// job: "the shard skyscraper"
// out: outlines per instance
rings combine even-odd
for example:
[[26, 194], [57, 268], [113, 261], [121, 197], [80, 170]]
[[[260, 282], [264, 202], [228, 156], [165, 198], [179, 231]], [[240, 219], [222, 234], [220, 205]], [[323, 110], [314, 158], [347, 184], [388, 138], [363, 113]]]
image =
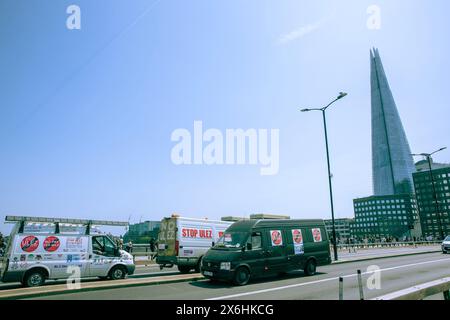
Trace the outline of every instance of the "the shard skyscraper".
[[371, 63], [371, 105], [372, 127], [372, 157], [373, 191], [375, 196], [391, 195], [413, 193], [414, 188], [413, 183], [412, 173], [415, 172], [415, 168], [411, 152], [397, 108], [377, 49], [373, 49], [370, 53]]

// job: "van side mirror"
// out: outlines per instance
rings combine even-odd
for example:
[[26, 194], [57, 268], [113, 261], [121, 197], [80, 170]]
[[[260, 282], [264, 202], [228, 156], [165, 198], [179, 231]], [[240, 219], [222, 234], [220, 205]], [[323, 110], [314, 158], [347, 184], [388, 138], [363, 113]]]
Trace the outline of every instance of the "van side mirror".
[[247, 250], [252, 250], [252, 243], [247, 243], [246, 246]]
[[215, 242], [213, 241], [212, 243], [212, 247], [214, 247], [215, 246]]

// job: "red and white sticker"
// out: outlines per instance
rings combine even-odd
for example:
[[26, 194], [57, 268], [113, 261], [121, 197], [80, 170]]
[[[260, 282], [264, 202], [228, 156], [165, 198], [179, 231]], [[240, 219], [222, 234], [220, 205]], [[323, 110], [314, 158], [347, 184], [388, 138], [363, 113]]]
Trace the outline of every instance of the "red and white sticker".
[[283, 242], [281, 230], [271, 230], [270, 232], [271, 236], [272, 246], [279, 246], [283, 245]]
[[321, 230], [318, 228], [314, 228], [312, 229], [312, 233], [314, 241], [315, 242], [320, 242], [322, 241]]
[[294, 245], [301, 244], [303, 244], [303, 238], [302, 233], [300, 229], [293, 229], [292, 232], [292, 236]]
[[36, 250], [38, 248], [39, 244], [39, 240], [37, 237], [33, 236], [25, 236], [27, 237], [23, 238], [20, 245], [22, 250], [26, 252], [32, 252]]
[[53, 252], [57, 250], [60, 246], [60, 241], [58, 237], [52, 236], [50, 236], [46, 238], [43, 243], [44, 250], [48, 252]]

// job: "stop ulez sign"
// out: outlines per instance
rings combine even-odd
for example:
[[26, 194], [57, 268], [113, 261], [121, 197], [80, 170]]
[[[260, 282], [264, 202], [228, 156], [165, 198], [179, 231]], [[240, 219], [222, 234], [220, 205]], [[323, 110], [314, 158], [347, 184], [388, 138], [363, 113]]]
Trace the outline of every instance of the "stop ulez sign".
[[182, 237], [187, 238], [203, 238], [212, 239], [212, 230], [203, 229], [187, 228], [183, 228], [182, 231]]

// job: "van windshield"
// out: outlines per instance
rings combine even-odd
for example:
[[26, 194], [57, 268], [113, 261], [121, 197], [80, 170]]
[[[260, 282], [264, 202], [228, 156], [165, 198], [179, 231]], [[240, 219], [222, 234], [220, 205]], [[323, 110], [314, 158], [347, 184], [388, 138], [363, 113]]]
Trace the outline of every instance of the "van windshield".
[[447, 242], [450, 241], [450, 236], [448, 236], [443, 240]]
[[238, 248], [243, 247], [247, 239], [248, 235], [248, 233], [246, 232], [228, 232], [223, 234], [223, 236], [219, 239], [214, 247], [215, 248]]

